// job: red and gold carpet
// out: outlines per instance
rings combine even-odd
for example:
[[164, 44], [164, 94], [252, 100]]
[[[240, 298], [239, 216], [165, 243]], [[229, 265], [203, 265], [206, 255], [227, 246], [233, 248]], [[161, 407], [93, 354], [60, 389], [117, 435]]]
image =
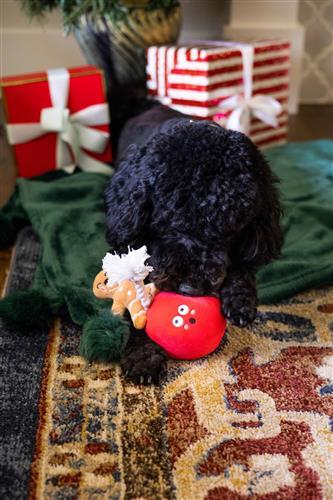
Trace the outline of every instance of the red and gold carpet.
[[[330, 499], [333, 495], [332, 435], [333, 417], [333, 287], [309, 291], [279, 305], [261, 307], [254, 326], [245, 330], [229, 327], [223, 344], [213, 356], [194, 362], [169, 361], [167, 378], [160, 387], [135, 386], [125, 381], [117, 365], [87, 364], [78, 354], [80, 329], [68, 319], [57, 319], [45, 341], [40, 377], [36, 377], [38, 393], [35, 424], [31, 427], [30, 459], [26, 474], [30, 498], [178, 499], [182, 500], [203, 499]], [[13, 417], [20, 421], [20, 409]]]

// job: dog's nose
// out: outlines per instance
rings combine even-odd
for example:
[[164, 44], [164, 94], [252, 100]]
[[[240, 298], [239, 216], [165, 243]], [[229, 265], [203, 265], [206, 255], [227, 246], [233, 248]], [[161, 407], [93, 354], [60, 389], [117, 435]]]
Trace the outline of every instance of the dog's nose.
[[200, 291], [189, 284], [187, 283], [181, 283], [179, 287], [179, 293], [185, 295], [193, 296], [197, 296], [201, 295]]

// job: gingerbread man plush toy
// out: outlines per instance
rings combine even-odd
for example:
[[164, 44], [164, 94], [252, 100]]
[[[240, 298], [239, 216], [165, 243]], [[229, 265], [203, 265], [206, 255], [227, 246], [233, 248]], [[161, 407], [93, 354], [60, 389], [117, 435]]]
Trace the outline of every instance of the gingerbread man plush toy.
[[[93, 292], [97, 298], [112, 300], [110, 319], [121, 316], [128, 310], [135, 329], [144, 329], [151, 339], [165, 349], [170, 357], [181, 359], [195, 359], [206, 355], [214, 351], [220, 343], [225, 331], [226, 322], [221, 313], [221, 303], [216, 297], [189, 297], [175, 293], [165, 292], [158, 293], [153, 283], [145, 284], [144, 281], [153, 269], [145, 263], [149, 256], [144, 246], [137, 250], [130, 250], [127, 254], [121, 255], [107, 253], [103, 260], [102, 270], [96, 276], [93, 285]], [[92, 336], [87, 336], [84, 331], [83, 343], [85, 347], [81, 351], [84, 356], [91, 360], [99, 358], [90, 354], [96, 352], [95, 346], [106, 348], [102, 352], [107, 351], [107, 345], [113, 348], [111, 340], [113, 334], [115, 339], [119, 331], [112, 331], [112, 324], [106, 329], [94, 331]]]
[[93, 285], [93, 291], [96, 297], [103, 299], [113, 299], [111, 310], [113, 314], [123, 315], [126, 309], [129, 311], [134, 327], [138, 329], [142, 329], [146, 326], [147, 310], [156, 292], [156, 290], [153, 284], [144, 285], [144, 280], [152, 270], [152, 267], [145, 265], [145, 261], [149, 258], [146, 247], [144, 246], [137, 250], [129, 250], [128, 254], [120, 255], [107, 253], [103, 260], [103, 270], [99, 272], [95, 278]]

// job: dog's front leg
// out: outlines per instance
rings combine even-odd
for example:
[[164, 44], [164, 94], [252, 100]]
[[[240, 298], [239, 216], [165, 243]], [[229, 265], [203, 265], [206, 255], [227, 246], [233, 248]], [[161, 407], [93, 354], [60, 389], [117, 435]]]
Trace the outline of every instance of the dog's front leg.
[[166, 363], [167, 355], [165, 351], [148, 337], [144, 330], [137, 330], [132, 327], [129, 340], [120, 362], [124, 376], [137, 384], [149, 385], [153, 383], [157, 384], [164, 372]]
[[227, 279], [220, 292], [220, 296], [222, 303], [222, 309], [225, 316], [228, 319], [235, 325], [244, 327], [251, 323], [256, 318], [258, 300], [257, 299], [255, 276], [254, 272], [236, 270], [234, 271], [231, 270], [228, 275]]

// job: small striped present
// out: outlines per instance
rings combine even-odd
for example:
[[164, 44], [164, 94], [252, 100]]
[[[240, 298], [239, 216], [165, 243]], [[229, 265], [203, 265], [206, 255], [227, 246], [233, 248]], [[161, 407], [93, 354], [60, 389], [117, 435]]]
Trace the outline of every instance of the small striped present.
[[185, 46], [172, 46], [150, 47], [147, 51], [147, 84], [149, 93], [173, 108], [197, 118], [213, 120], [228, 128], [245, 132], [260, 148], [286, 142], [288, 127], [288, 110], [290, 57], [290, 42], [281, 40], [263, 40], [249, 43], [228, 42], [220, 41], [195, 41]]

